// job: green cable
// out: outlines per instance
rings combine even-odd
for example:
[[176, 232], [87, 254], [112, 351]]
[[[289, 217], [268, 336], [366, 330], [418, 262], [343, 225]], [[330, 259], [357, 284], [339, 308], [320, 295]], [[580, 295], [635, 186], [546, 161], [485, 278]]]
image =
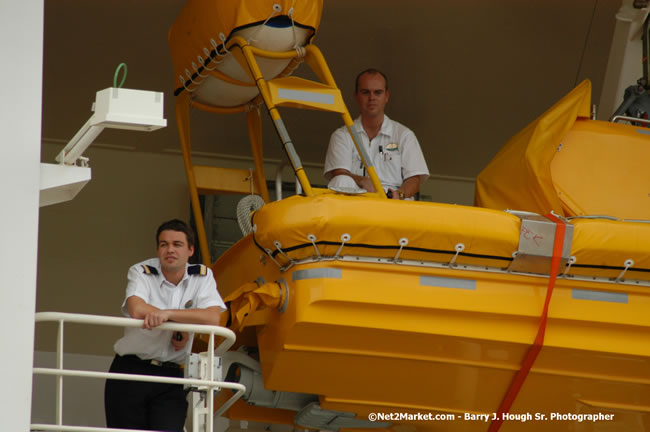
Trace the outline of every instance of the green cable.
[[[118, 66], [115, 72], [113, 86], [119, 88], [121, 88], [125, 81], [127, 74], [127, 65], [123, 62], [118, 65]], [[124, 69], [124, 73], [121, 81], [118, 86], [117, 84], [118, 74], [122, 68]]]

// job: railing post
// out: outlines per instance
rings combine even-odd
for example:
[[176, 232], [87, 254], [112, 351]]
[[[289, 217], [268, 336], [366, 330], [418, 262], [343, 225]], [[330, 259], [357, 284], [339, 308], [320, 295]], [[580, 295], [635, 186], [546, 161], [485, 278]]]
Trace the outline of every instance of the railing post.
[[[57, 394], [56, 407], [56, 425], [63, 425], [63, 375], [58, 375], [56, 387]], [[64, 319], [60, 319], [58, 322], [57, 345], [57, 370], [63, 370], [63, 356], [64, 348], [63, 350], [64, 340]]]
[[[206, 414], [207, 418], [206, 425], [206, 432], [213, 432], [214, 410], [214, 387], [209, 387], [207, 397], [207, 409]], [[214, 334], [210, 332], [209, 336], [208, 351], [208, 381], [214, 381]]]

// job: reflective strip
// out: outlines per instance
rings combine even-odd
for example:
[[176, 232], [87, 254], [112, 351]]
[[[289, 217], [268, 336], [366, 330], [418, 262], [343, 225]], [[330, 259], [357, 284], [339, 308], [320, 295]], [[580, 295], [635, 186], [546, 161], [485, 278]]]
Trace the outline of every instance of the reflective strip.
[[281, 118], [278, 118], [275, 122], [277, 130], [283, 143], [291, 142], [291, 141], [286, 128]]
[[463, 279], [447, 278], [428, 276], [420, 275], [420, 285], [425, 286], [439, 287], [448, 288], [455, 288], [472, 290], [476, 290], [476, 280]]
[[315, 268], [311, 269], [298, 270], [292, 274], [292, 281], [305, 280], [312, 279], [333, 278], [338, 279], [342, 278], [342, 270], [335, 268]]
[[645, 135], [650, 135], [650, 131], [642, 129], [636, 129], [637, 132]]
[[278, 91], [278, 95], [280, 98], [299, 101], [305, 102], [309, 102], [333, 105], [334, 103], [334, 96], [330, 94], [325, 94], [321, 93], [304, 91], [294, 90], [279, 88]]
[[275, 122], [276, 128], [278, 132], [283, 143], [290, 161], [294, 168], [295, 171], [302, 167], [300, 158], [294, 148], [282, 119], [278, 118]]
[[618, 303], [628, 303], [628, 293], [618, 293], [598, 291], [587, 290], [577, 289], [572, 289], [572, 299], [600, 301]]

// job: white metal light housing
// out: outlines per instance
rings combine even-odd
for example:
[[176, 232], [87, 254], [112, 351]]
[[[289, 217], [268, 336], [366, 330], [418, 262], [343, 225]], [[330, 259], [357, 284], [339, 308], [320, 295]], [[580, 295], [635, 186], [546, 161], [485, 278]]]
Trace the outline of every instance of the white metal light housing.
[[164, 105], [164, 93], [111, 87], [97, 92], [95, 102], [92, 108], [94, 113], [59, 154], [56, 158], [57, 163], [74, 164], [77, 160], [105, 127], [120, 129], [147, 131], [152, 131], [166, 126], [167, 122], [163, 117]]
[[[41, 181], [40, 206], [45, 206], [71, 200], [85, 185], [91, 178], [91, 170], [86, 166], [87, 159], [81, 156], [105, 127], [131, 130], [152, 131], [166, 126], [167, 122], [163, 117], [164, 107], [163, 93], [157, 92], [111, 87], [97, 92], [95, 101], [92, 107], [93, 114], [58, 155], [56, 159], [59, 165], [41, 163]], [[77, 166], [77, 161], [81, 158], [81, 166]]]

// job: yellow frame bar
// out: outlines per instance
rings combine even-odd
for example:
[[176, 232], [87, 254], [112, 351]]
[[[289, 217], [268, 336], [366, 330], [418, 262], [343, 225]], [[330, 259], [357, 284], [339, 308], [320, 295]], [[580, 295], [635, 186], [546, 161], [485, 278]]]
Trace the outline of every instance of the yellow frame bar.
[[[243, 38], [234, 36], [231, 48], [238, 47], [245, 60], [248, 69], [256, 83], [269, 112], [282, 143], [294, 170], [294, 172], [300, 183], [305, 194], [308, 196], [313, 196], [312, 188], [299, 158], [287, 133], [280, 115], [272, 100], [268, 85], [261, 72], [253, 54], [254, 50]], [[287, 55], [290, 53], [292, 57], [296, 57], [293, 52], [275, 53], [263, 50], [255, 50], [261, 54], [258, 55], [269, 54], [274, 56], [269, 58], [291, 58]]]
[[203, 264], [207, 266], [211, 266], [211, 261], [203, 217], [200, 204], [194, 171], [192, 165], [190, 134], [190, 117], [189, 113], [190, 103], [190, 94], [186, 91], [177, 96], [176, 105], [176, 109], [177, 125], [181, 142], [181, 146], [190, 196], [191, 205], [196, 226], [197, 234]]
[[[298, 51], [275, 52], [264, 50], [250, 46], [247, 41], [237, 36], [230, 41], [229, 49], [238, 48], [243, 56], [235, 55], [235, 50], [231, 51], [243, 67], [247, 66], [252, 77], [256, 83], [282, 140], [297, 177], [307, 196], [312, 196], [312, 189], [291, 142], [281, 129], [284, 127], [267, 82], [264, 78], [255, 59], [255, 55], [266, 58], [275, 59], [282, 59], [295, 58]], [[380, 197], [387, 198], [375, 169], [365, 149], [359, 144], [356, 134], [352, 128], [354, 123], [346, 107], [341, 116], [349, 132], [376, 191], [375, 194]], [[310, 44], [305, 49], [306, 53], [305, 60], [308, 65], [322, 82], [333, 88], [338, 88], [321, 51], [314, 45]]]

